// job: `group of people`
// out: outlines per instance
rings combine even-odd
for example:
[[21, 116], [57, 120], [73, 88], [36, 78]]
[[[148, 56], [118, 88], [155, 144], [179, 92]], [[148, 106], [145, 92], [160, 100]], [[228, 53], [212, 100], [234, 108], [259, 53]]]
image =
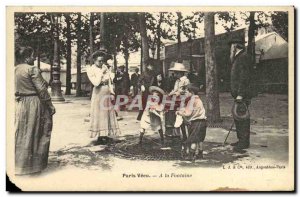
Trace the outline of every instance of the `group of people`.
[[[146, 86], [142, 84], [141, 88], [142, 90], [142, 99], [146, 101], [146, 108], [140, 111], [141, 123], [140, 138], [139, 143], [143, 145], [143, 137], [147, 129], [151, 128], [152, 131], [157, 131], [160, 136], [162, 145], [164, 145], [164, 136], [182, 137], [182, 157], [185, 159], [189, 159], [194, 160], [198, 158], [203, 158], [203, 143], [206, 133], [206, 119], [205, 110], [202, 102], [198, 94], [200, 89], [194, 84], [190, 83], [190, 80], [185, 76], [188, 71], [182, 63], [175, 63], [173, 67], [168, 70], [174, 72], [176, 79], [173, 89], [169, 92], [165, 91], [163, 86], [160, 86], [160, 83], [154, 83], [154, 77], [149, 77], [149, 73], [152, 69], [151, 64], [147, 68], [148, 73], [144, 74], [149, 78]], [[154, 103], [151, 96], [149, 100], [149, 95], [158, 97], [157, 102]], [[171, 99], [167, 102], [163, 97], [165, 96]], [[171, 107], [173, 100], [175, 107]], [[186, 132], [186, 127], [187, 125], [188, 136]], [[157, 78], [161, 78], [159, 74]], [[142, 76], [142, 82], [144, 76]]]
[[[161, 75], [156, 75], [151, 64], [147, 64], [147, 69], [140, 75], [136, 72], [131, 78], [131, 86], [127, 87], [132, 90], [134, 96], [138, 95], [139, 89], [141, 93], [142, 106], [137, 117], [141, 125], [139, 142], [142, 146], [145, 130], [150, 129], [158, 132], [161, 138], [161, 143], [164, 144], [164, 136], [180, 135], [182, 139], [182, 157], [192, 159], [203, 158], [203, 144], [206, 135], [207, 119], [204, 106], [198, 94], [199, 86], [192, 83], [186, 76], [187, 71], [182, 63], [176, 63], [170, 70], [174, 73], [174, 85], [172, 89], [167, 89]], [[15, 52], [16, 61], [15, 70], [15, 98], [16, 102], [15, 117], [15, 174], [20, 175], [38, 173], [45, 169], [47, 165], [52, 125], [52, 117], [55, 113], [55, 108], [51, 102], [51, 98], [47, 90], [47, 84], [41, 75], [40, 70], [33, 65], [35, 58], [33, 49], [29, 47], [20, 47]], [[94, 62], [87, 70], [88, 78], [94, 86], [91, 99], [90, 126], [91, 136], [106, 140], [121, 133], [118, 124], [116, 110], [110, 107], [113, 103], [115, 94], [126, 94], [128, 90], [116, 87], [124, 78], [128, 80], [128, 75], [122, 68], [116, 73], [116, 77], [112, 80], [110, 66], [107, 62], [109, 55], [106, 50], [100, 50], [93, 53], [92, 57]], [[250, 144], [250, 115], [248, 109], [251, 97], [250, 82], [251, 57], [246, 53], [243, 40], [232, 40], [230, 44], [231, 48], [230, 58], [231, 62], [231, 92], [235, 102], [235, 106], [232, 111], [237, 133], [238, 142], [231, 144], [238, 151], [248, 148]], [[164, 98], [166, 95], [171, 98], [175, 98], [175, 108], [170, 107]]]

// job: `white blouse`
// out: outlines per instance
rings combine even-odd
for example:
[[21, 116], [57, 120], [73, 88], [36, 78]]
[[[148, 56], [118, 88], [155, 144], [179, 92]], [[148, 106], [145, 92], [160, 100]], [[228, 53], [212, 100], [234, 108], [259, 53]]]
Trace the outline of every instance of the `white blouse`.
[[94, 86], [99, 86], [101, 82], [105, 82], [109, 81], [110, 78], [109, 71], [106, 65], [102, 65], [102, 68], [100, 68], [93, 64], [92, 66], [88, 67], [87, 66], [86, 72], [87, 70], [87, 75], [89, 79]]

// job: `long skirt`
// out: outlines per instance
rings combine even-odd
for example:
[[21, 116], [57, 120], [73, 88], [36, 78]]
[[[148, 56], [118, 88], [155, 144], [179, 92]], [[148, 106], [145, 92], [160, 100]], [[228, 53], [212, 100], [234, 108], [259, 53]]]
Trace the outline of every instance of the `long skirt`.
[[49, 111], [45, 105], [40, 100], [37, 96], [28, 96], [26, 97], [22, 97], [16, 102], [15, 121], [15, 129], [16, 127], [15, 136], [15, 174], [18, 175], [35, 173], [41, 171], [47, 167], [49, 149], [52, 127], [52, 117]]
[[92, 137], [101, 136], [106, 136], [113, 137], [119, 134], [121, 132], [120, 131], [116, 117], [116, 115], [113, 104], [112, 103], [112, 98], [110, 94], [109, 86], [107, 85], [103, 85], [105, 86], [98, 86], [93, 88], [93, 91], [91, 101], [91, 121], [90, 129], [89, 129], [92, 133]]

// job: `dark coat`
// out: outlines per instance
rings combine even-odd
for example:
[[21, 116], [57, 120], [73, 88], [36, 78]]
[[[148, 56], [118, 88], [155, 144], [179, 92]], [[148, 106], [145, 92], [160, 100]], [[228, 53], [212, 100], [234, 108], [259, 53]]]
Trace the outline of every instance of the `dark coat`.
[[148, 92], [149, 87], [153, 85], [155, 81], [155, 75], [154, 71], [147, 71], [143, 73], [142, 73], [139, 79], [139, 83], [140, 87], [142, 85], [144, 85], [147, 92]]
[[113, 81], [115, 84], [116, 93], [117, 95], [121, 95], [122, 94], [127, 95], [128, 92], [130, 87], [130, 83], [129, 74], [127, 72], [123, 72], [117, 71], [117, 72]]
[[232, 63], [231, 72], [231, 93], [234, 98], [238, 97], [236, 96], [241, 96], [245, 99], [251, 99], [251, 95], [250, 84], [251, 74], [250, 70], [252, 66], [251, 56], [249, 55], [244, 51], [242, 51], [235, 57]]
[[168, 91], [168, 84], [167, 84], [165, 79], [162, 80], [160, 84], [159, 84], [157, 80], [155, 79], [154, 83], [151, 85], [156, 86], [160, 88], [165, 91]]
[[131, 86], [138, 86], [140, 75], [137, 73], [133, 73], [131, 76]]

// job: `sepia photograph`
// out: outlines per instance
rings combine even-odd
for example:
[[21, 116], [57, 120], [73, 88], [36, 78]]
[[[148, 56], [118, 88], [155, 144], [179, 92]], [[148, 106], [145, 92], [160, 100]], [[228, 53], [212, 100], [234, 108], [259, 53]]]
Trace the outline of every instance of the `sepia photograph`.
[[6, 66], [6, 166], [8, 181], [21, 191], [122, 192], [170, 192], [175, 191], [196, 192], [295, 191], [295, 170], [294, 85], [295, 81], [294, 39], [294, 7], [171, 7], [70, 7], [6, 6], [7, 53]]

